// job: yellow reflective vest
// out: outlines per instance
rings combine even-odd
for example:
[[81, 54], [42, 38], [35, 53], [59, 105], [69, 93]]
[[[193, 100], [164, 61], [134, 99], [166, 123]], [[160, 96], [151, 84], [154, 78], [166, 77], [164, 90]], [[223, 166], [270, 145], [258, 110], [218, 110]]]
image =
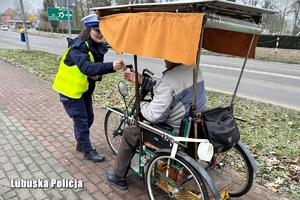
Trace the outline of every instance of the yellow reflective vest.
[[[68, 97], [72, 98], [77, 99], [81, 98], [82, 94], [88, 90], [89, 84], [88, 80], [88, 76], [82, 73], [79, 69], [77, 65], [69, 66], [64, 63], [65, 59], [71, 48], [72, 47], [69, 47], [64, 54], [60, 62], [60, 66], [54, 81], [53, 85], [53, 89], [58, 92]], [[94, 58], [90, 50], [88, 53], [90, 57], [90, 61], [94, 63]], [[85, 45], [89, 46], [87, 41]]]

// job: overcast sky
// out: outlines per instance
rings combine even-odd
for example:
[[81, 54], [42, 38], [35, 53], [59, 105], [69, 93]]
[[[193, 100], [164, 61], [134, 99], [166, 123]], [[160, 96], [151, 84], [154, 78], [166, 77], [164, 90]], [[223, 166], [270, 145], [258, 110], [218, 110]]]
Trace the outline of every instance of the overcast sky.
[[[14, 3], [15, 1], [19, 2], [21, 0], [0, 0], [0, 13], [2, 13], [8, 9], [9, 8], [15, 9], [14, 8]], [[40, 8], [42, 6], [43, 0], [22, 0], [24, 6], [25, 2], [29, 3], [35, 10], [38, 8]]]
[[6, 10], [9, 8], [13, 8], [14, 6], [13, 2], [15, 1], [11, 0], [0, 0], [0, 12], [1, 14]]

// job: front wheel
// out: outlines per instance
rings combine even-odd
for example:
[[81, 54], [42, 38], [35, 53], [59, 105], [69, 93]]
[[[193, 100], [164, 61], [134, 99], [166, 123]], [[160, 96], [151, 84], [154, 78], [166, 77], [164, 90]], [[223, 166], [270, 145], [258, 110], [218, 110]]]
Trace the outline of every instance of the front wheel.
[[[106, 139], [111, 149], [114, 154], [117, 154], [123, 133], [123, 131], [127, 125], [127, 124], [125, 121], [124, 117], [112, 111], [108, 111], [105, 117], [105, 119], [104, 126]], [[124, 113], [121, 109], [117, 108], [111, 108], [114, 110], [118, 112], [123, 114]]]
[[216, 169], [225, 176], [233, 181], [233, 186], [229, 188], [229, 196], [232, 197], [239, 197], [245, 194], [251, 189], [253, 182], [253, 178], [254, 174], [252, 166], [249, 159], [244, 152], [241, 147], [237, 144], [227, 152], [215, 154], [217, 160]]
[[183, 199], [181, 200], [190, 199], [198, 199], [205, 200], [209, 199], [207, 190], [203, 180], [200, 174], [196, 171], [194, 167], [184, 159], [177, 155], [175, 158], [171, 158], [169, 154], [164, 153], [153, 156], [149, 162], [148, 167], [146, 173], [146, 185], [148, 193], [149, 199], [153, 200], [170, 199]]

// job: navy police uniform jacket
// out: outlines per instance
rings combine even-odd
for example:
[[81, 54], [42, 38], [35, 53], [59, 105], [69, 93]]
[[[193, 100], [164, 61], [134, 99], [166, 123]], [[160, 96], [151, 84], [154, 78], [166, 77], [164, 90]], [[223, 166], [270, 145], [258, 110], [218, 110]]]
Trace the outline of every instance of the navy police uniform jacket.
[[[90, 37], [87, 41], [89, 45], [87, 46], [84, 40], [77, 38], [74, 39], [68, 38], [68, 47], [72, 46], [64, 62], [67, 66], [77, 65], [80, 71], [84, 74], [88, 76], [92, 76], [99, 75], [98, 81], [101, 81], [103, 75], [109, 73], [116, 72], [113, 69], [113, 62], [104, 63], [104, 54], [108, 51], [105, 43], [101, 43], [99, 44], [94, 42]], [[88, 79], [89, 85], [89, 89], [83, 94], [92, 94], [95, 88], [95, 81], [89, 78]], [[94, 62], [91, 62], [88, 54], [89, 50], [93, 54]]]

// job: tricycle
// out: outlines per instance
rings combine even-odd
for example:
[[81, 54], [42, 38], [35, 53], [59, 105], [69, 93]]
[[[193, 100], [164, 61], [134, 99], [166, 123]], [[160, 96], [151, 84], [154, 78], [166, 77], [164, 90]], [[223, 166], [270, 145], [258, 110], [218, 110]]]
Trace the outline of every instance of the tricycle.
[[[261, 22], [263, 14], [273, 14], [273, 11], [222, 0], [199, 0], [195, 1], [137, 4], [91, 8], [98, 14], [100, 21], [100, 28], [106, 40], [114, 51], [119, 54], [124, 53], [133, 54], [133, 70], [138, 73], [137, 56], [142, 56], [163, 59], [193, 67], [194, 94], [197, 92], [197, 80], [200, 63], [201, 52], [203, 48], [213, 52], [241, 57], [245, 58], [232, 99], [228, 104], [206, 109], [199, 112], [195, 106], [197, 101], [196, 95], [194, 95], [189, 114], [182, 119], [179, 133], [166, 124], [152, 124], [142, 117], [139, 109], [140, 99], [144, 99], [149, 94], [136, 82], [135, 87], [135, 95], [127, 104], [125, 99], [128, 95], [128, 88], [126, 83], [121, 80], [118, 84], [118, 89], [124, 100], [125, 109], [103, 105], [101, 107], [108, 110], [105, 117], [104, 128], [107, 141], [114, 154], [118, 154], [118, 148], [124, 129], [128, 126], [134, 126], [141, 127], [142, 131], [140, 138], [140, 144], [131, 163], [131, 170], [137, 175], [142, 178], [147, 188], [149, 199], [227, 199], [231, 197], [238, 197], [246, 194], [252, 188], [254, 173], [258, 173], [258, 168], [254, 159], [246, 146], [239, 139], [227, 149], [216, 147], [211, 135], [207, 135], [211, 129], [204, 117], [212, 113], [215, 118], [217, 113], [224, 112], [231, 114], [224, 118], [225, 127], [228, 120], [233, 124], [232, 128], [238, 133], [238, 129], [233, 114], [234, 102], [247, 60], [255, 57], [255, 50], [259, 35], [262, 31]], [[150, 69], [144, 69], [142, 74], [150, 78], [153, 74]]]

